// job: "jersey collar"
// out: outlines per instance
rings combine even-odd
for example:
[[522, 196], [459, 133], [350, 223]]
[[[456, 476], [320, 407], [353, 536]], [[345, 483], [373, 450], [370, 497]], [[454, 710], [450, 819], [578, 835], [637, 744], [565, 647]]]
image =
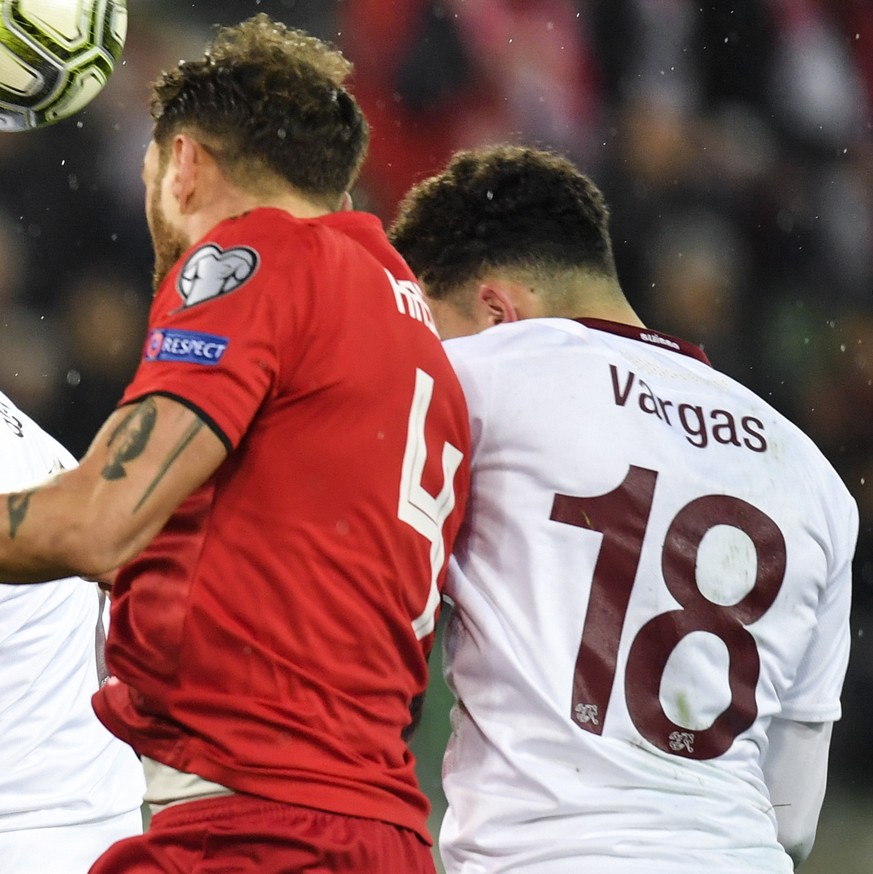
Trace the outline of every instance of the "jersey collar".
[[700, 361], [708, 366], [712, 366], [708, 358], [701, 348], [683, 340], [656, 330], [606, 320], [591, 318], [579, 318], [572, 320], [591, 329], [603, 331], [639, 341], [659, 348], [688, 356]]

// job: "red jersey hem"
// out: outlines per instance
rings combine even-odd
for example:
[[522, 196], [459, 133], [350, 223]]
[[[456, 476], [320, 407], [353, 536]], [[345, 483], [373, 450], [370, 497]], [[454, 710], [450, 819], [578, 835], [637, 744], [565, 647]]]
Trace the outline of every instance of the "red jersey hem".
[[[164, 723], [165, 734], [160, 737], [151, 737], [136, 733], [113, 705], [111, 697], [120, 694], [129, 700], [128, 687], [115, 678], [110, 686], [105, 686], [92, 697], [92, 704], [97, 717], [110, 732], [133, 747], [137, 753], [187, 773], [192, 773], [234, 791], [265, 799], [359, 818], [377, 820], [405, 828], [415, 833], [429, 846], [434, 843], [426, 825], [430, 807], [427, 799], [417, 786], [408, 785], [409, 791], [418, 793], [423, 803], [416, 816], [403, 802], [387, 803], [350, 785], [330, 784], [316, 780], [307, 772], [274, 774], [254, 773], [230, 769], [192, 751], [184, 736], [169, 723]], [[379, 787], [376, 791], [383, 796], [391, 797], [387, 787]], [[130, 704], [137, 718], [142, 718]], [[150, 719], [152, 730], [156, 727], [154, 721]]]

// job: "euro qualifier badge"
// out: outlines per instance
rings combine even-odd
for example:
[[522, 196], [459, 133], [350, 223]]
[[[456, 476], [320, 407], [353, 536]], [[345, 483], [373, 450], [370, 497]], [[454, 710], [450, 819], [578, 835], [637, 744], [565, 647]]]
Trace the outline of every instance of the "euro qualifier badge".
[[259, 255], [255, 250], [244, 246], [234, 247], [224, 250], [216, 244], [210, 243], [200, 247], [191, 254], [181, 269], [177, 282], [177, 290], [186, 308], [238, 290], [256, 274], [259, 263]]

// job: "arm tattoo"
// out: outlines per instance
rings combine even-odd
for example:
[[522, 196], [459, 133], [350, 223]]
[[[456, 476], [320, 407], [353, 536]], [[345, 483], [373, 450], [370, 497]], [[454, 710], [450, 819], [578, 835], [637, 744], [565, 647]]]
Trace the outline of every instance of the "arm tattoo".
[[135, 513], [140, 509], [164, 477], [169, 469], [183, 451], [203, 426], [203, 421], [199, 419], [193, 423], [168, 455], [159, 469], [156, 475], [132, 511]]
[[143, 452], [153, 431], [157, 416], [157, 411], [154, 399], [150, 397], [144, 400], [122, 420], [110, 437], [107, 445], [111, 448], [117, 442], [118, 446], [114, 455], [103, 469], [102, 474], [103, 478], [112, 481], [126, 477], [125, 463], [134, 460]]
[[14, 539], [27, 514], [30, 498], [34, 491], [33, 490], [11, 494], [7, 497], [7, 505], [9, 517], [9, 531], [10, 539]]

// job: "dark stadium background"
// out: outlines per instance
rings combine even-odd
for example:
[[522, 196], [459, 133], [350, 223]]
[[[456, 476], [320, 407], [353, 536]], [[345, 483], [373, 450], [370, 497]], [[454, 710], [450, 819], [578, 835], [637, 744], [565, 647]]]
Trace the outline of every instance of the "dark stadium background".
[[[815, 850], [803, 874], [868, 874], [873, 868], [873, 735], [869, 719], [873, 680], [873, 133], [873, 0], [235, 0], [128, 0], [130, 23], [124, 58], [103, 95], [76, 117], [41, 131], [0, 136], [0, 387], [79, 456], [118, 397], [139, 356], [150, 291], [151, 253], [143, 216], [140, 164], [150, 131], [146, 85], [160, 69], [200, 50], [215, 23], [230, 24], [259, 11], [337, 42], [356, 65], [354, 87], [373, 125], [373, 144], [355, 201], [390, 222], [398, 199], [411, 183], [439, 168], [453, 149], [502, 140], [554, 147], [573, 158], [602, 185], [612, 206], [617, 261], [624, 288], [649, 323], [704, 346], [714, 364], [758, 391], [810, 433], [842, 474], [861, 508], [861, 536], [856, 560], [852, 657], [844, 697], [844, 717], [835, 730], [830, 782]], [[435, 677], [415, 747], [422, 781], [434, 803], [433, 831], [437, 830], [443, 802], [439, 787], [440, 755], [448, 733], [449, 696], [440, 679], [438, 648], [432, 657]]]

